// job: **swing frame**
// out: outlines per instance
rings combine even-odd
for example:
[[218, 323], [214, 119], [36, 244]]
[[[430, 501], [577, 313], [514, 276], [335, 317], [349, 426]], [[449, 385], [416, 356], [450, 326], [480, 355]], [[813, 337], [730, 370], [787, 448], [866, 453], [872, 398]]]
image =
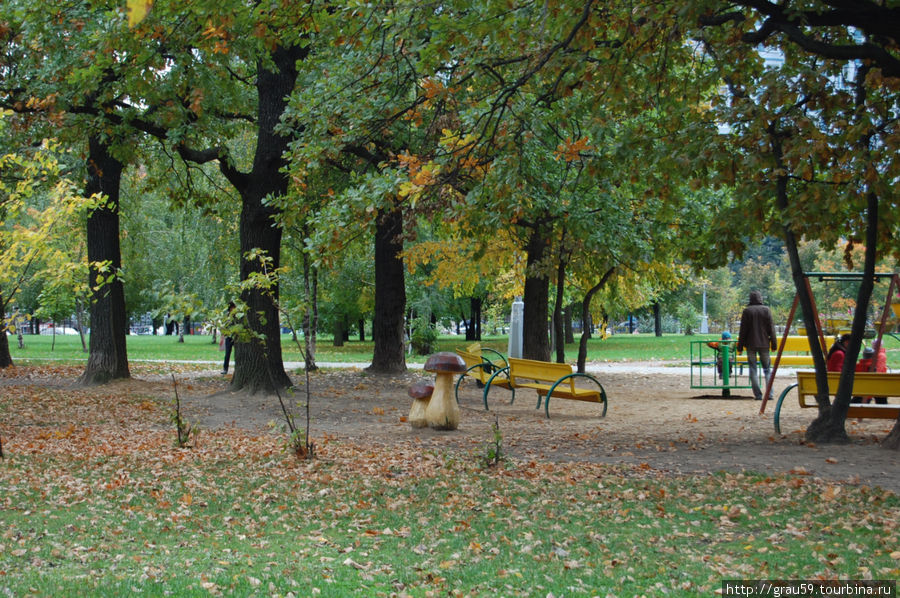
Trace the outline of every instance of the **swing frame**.
[[[859, 272], [803, 272], [804, 283], [812, 305], [813, 317], [816, 327], [816, 332], [824, 355], [827, 349], [824, 332], [814, 294], [810, 284], [810, 278], [816, 279], [821, 282], [836, 281], [862, 281], [866, 274]], [[775, 377], [796, 312], [799, 302], [799, 291], [795, 295], [771, 370], [758, 414], [763, 414], [771, 392]], [[886, 297], [877, 330], [876, 337], [878, 344], [882, 342], [893, 299], [895, 292], [900, 291], [900, 273], [882, 273], [876, 272], [873, 276], [876, 283], [886, 279], [890, 280]], [[888, 334], [894, 336], [893, 332]]]

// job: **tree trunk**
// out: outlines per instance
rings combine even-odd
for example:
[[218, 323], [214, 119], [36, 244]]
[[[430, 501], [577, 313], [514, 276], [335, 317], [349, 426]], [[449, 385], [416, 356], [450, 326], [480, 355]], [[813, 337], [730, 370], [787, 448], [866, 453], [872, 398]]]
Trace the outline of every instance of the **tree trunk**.
[[[0, 368], [6, 368], [13, 365], [9, 345], [8, 336], [4, 330], [0, 330]], [[5, 322], [5, 313], [0, 313], [0, 322]], [[2, 304], [2, 296], [0, 296], [0, 304]]]
[[570, 344], [574, 343], [573, 316], [574, 309], [576, 304], [571, 303], [565, 307], [564, 314], [565, 343]]
[[388, 211], [380, 209], [376, 222], [375, 245], [375, 302], [372, 333], [374, 341], [373, 360], [367, 371], [377, 373], [398, 373], [406, 371], [404, 347], [404, 314], [406, 310], [405, 279], [401, 254], [403, 246], [401, 237], [403, 228], [402, 212], [399, 207], [394, 207]]
[[615, 268], [610, 268], [601, 278], [599, 282], [587, 292], [582, 302], [581, 310], [582, 332], [579, 344], [579, 349], [577, 363], [577, 371], [580, 373], [585, 373], [586, 369], [587, 343], [591, 337], [591, 327], [590, 304], [595, 294], [604, 287], [606, 283], [615, 271]]
[[82, 301], [78, 300], [76, 303], [76, 315], [78, 330], [83, 352], [87, 352], [88, 348], [86, 343], [84, 331], [85, 329], [85, 318], [84, 309]]
[[[257, 69], [258, 124], [256, 150], [250, 175], [230, 177], [243, 200], [239, 228], [241, 256], [240, 280], [246, 281], [254, 274], [264, 271], [259, 260], [248, 257], [250, 250], [257, 250], [272, 261], [264, 267], [269, 273], [280, 267], [282, 229], [273, 221], [279, 210], [263, 202], [268, 197], [280, 197], [287, 193], [289, 179], [283, 171], [286, 167], [284, 156], [290, 140], [276, 132], [287, 105], [287, 98], [293, 90], [297, 76], [296, 62], [306, 55], [307, 50], [297, 47], [278, 47], [271, 55], [273, 71], [261, 62]], [[247, 289], [240, 297], [248, 306], [247, 325], [258, 337], [248, 342], [235, 342], [235, 371], [231, 386], [233, 390], [246, 389], [253, 393], [260, 391], [272, 392], [277, 388], [288, 388], [292, 384], [283, 367], [278, 306], [279, 288], [277, 284], [270, 289]]]
[[557, 269], [557, 274], [556, 295], [554, 307], [553, 321], [554, 329], [554, 339], [556, 350], [556, 361], [559, 363], [565, 363], [565, 336], [563, 314], [564, 288], [566, 267], [566, 263], [565, 259], [560, 259]]
[[342, 317], [339, 317], [334, 320], [333, 325], [333, 347], [343, 347], [344, 343], [344, 321]]
[[[304, 285], [306, 301], [302, 323], [302, 328], [304, 335], [304, 366], [307, 371], [316, 371], [318, 367], [315, 360], [318, 324], [318, 305], [317, 301], [318, 291], [318, 270], [311, 263], [308, 254], [304, 253], [303, 260]], [[304, 230], [305, 235], [309, 236], [309, 230]]]
[[900, 450], [900, 417], [898, 417], [891, 431], [888, 435], [882, 442], [882, 448], [893, 450]]
[[[108, 146], [98, 138], [92, 137], [89, 141], [88, 176], [84, 195], [103, 194], [107, 201], [89, 213], [87, 221], [87, 257], [89, 264], [89, 286], [91, 290], [89, 355], [85, 369], [78, 382], [87, 385], [102, 384], [112, 380], [130, 377], [126, 348], [127, 318], [122, 280], [117, 275], [112, 281], [106, 282], [108, 276], [119, 271], [121, 267], [121, 259], [119, 235], [119, 191], [123, 164], [110, 155]], [[98, 270], [98, 264], [105, 269], [105, 273]]]
[[550, 347], [548, 333], [549, 279], [542, 270], [543, 263], [548, 247], [548, 242], [540, 230], [534, 229], [527, 245], [527, 254], [523, 301], [524, 301], [523, 332], [523, 358], [544, 361], [550, 361]]
[[359, 342], [365, 342], [365, 320], [361, 317], [358, 321]]
[[653, 303], [652, 308], [653, 309], [654, 327], [655, 337], [662, 337], [662, 332], [661, 309], [658, 301]]
[[481, 297], [472, 296], [470, 299], [470, 319], [466, 329], [466, 341], [480, 341], [482, 337], [481, 332], [482, 305], [483, 301]]
[[[284, 371], [280, 339], [279, 314], [277, 307], [280, 289], [276, 286], [270, 289], [249, 288], [242, 292], [241, 299], [248, 307], [246, 326], [258, 337], [243, 341], [235, 341], [235, 368], [231, 386], [233, 390], [245, 389], [252, 393], [259, 392], [274, 392], [275, 388], [286, 388], [291, 386], [290, 379]], [[241, 252], [240, 279], [247, 280], [253, 275], [264, 271], [260, 260], [248, 259], [248, 251], [257, 250], [272, 260], [265, 269], [277, 269], [280, 264], [281, 228], [273, 226], [271, 210], [261, 203], [268, 193], [255, 184], [243, 197], [243, 206], [239, 228]]]

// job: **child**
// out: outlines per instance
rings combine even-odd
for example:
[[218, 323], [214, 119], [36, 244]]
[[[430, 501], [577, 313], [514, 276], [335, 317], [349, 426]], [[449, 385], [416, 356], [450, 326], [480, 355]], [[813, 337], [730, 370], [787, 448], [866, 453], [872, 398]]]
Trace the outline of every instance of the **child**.
[[837, 339], [829, 350], [827, 357], [826, 371], [831, 372], [840, 372], [842, 369], [846, 353], [846, 346], [850, 339], [850, 334], [844, 334]]
[[[723, 363], [722, 352], [730, 349], [731, 334], [727, 331], [723, 331], [721, 337], [722, 343], [714, 341], [707, 342], [708, 346], [716, 351], [716, 364], [718, 373], [721, 377]], [[733, 367], [730, 362], [729, 373]]]
[[[865, 349], [862, 357], [857, 364], [856, 368], [856, 372], [886, 372], [886, 352], [884, 348], [878, 340], [873, 342], [872, 347]], [[887, 404], [887, 397], [874, 397], [875, 404]], [[862, 402], [869, 403], [873, 397], [866, 397]], [[858, 402], [858, 397], [854, 397], [853, 402]]]

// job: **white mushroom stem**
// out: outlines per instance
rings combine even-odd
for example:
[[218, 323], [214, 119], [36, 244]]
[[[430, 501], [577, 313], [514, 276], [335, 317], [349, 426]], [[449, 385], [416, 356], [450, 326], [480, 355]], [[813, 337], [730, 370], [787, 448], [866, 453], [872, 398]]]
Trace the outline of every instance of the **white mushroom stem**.
[[413, 428], [419, 428], [427, 426], [426, 417], [426, 409], [430, 401], [430, 397], [423, 398], [415, 398], [413, 401], [408, 419], [408, 421]]
[[454, 376], [453, 372], [437, 372], [436, 375], [434, 391], [425, 411], [425, 417], [428, 427], [439, 430], [456, 430], [459, 424], [460, 416], [460, 410], [452, 392]]

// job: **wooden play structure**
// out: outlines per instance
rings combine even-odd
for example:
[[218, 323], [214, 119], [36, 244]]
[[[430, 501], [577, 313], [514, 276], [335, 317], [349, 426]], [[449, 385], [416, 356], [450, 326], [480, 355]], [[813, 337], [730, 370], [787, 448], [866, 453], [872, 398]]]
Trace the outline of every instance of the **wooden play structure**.
[[[876, 329], [868, 338], [874, 337], [880, 346], [885, 335], [898, 338], [895, 332], [900, 321], [900, 273], [875, 273], [876, 281], [888, 280], [889, 284], [885, 302], [879, 319], [874, 322]], [[811, 278], [826, 282], [835, 280], [844, 281], [861, 281], [864, 275], [860, 273], [842, 273], [810, 272], [804, 274], [804, 281], [812, 303], [815, 324], [824, 354], [830, 344], [825, 335], [825, 329], [836, 334], [849, 332], [850, 321], [846, 319], [830, 318], [821, 320], [809, 282]], [[900, 373], [887, 373], [861, 372], [855, 374], [852, 392], [856, 396], [900, 397]], [[776, 404], [774, 418], [776, 432], [780, 433], [780, 413], [785, 397], [796, 387], [801, 408], [818, 406], [814, 399], [816, 392], [815, 372], [799, 371], [797, 375], [797, 382], [787, 387], [780, 395]], [[778, 367], [784, 362], [783, 354], [788, 346], [789, 333], [800, 299], [796, 294], [785, 326], [785, 330], [772, 366], [760, 410], [760, 414], [764, 413]], [[896, 418], [900, 411], [900, 405], [854, 404], [850, 406], [847, 417], [860, 418]], [[833, 395], [836, 391], [840, 376], [838, 372], [828, 373], [829, 394]]]

